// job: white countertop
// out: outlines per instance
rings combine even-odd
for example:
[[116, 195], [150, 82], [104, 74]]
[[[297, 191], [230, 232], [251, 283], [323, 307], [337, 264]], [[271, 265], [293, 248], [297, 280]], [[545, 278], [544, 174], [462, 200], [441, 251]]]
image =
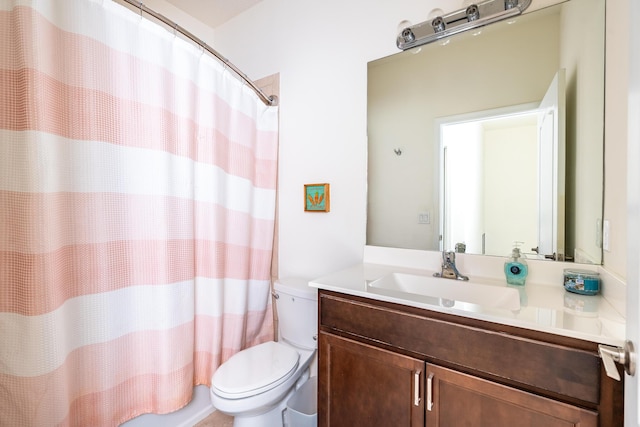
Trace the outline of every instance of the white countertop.
[[[588, 296], [567, 292], [561, 284], [552, 285], [529, 283], [521, 287], [516, 287], [520, 293], [520, 310], [513, 311], [506, 309], [492, 308], [456, 301], [452, 307], [439, 305], [436, 298], [431, 302], [423, 298], [413, 298], [408, 293], [405, 297], [386, 295], [369, 291], [368, 283], [391, 273], [404, 273], [430, 276], [435, 271], [373, 263], [363, 263], [312, 280], [308, 284], [315, 288], [395, 303], [497, 323], [581, 339], [588, 341], [616, 346], [623, 346], [625, 339], [625, 320], [602, 295]], [[506, 281], [497, 279], [481, 278], [471, 278], [481, 284], [507, 287]]]

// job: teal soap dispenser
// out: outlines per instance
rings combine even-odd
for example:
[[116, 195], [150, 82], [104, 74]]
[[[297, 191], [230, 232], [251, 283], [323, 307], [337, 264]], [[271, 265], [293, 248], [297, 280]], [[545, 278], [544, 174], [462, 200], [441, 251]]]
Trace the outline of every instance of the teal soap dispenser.
[[514, 247], [510, 257], [505, 261], [504, 268], [507, 283], [511, 285], [515, 285], [524, 286], [528, 273], [528, 267], [526, 261], [522, 255], [518, 245], [523, 242], [514, 242]]

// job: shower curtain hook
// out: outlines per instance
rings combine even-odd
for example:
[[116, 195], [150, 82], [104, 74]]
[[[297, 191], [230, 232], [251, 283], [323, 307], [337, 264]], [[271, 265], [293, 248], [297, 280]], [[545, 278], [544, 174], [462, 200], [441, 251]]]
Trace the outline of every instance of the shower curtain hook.
[[139, 2], [139, 5], [140, 17], [143, 18], [143, 6], [144, 8], [143, 2]]

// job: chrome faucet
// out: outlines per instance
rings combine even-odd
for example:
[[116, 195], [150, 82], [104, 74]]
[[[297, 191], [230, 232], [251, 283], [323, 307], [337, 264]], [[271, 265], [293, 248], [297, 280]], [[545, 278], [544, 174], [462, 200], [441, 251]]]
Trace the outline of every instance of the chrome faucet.
[[460, 280], [464, 281], [468, 281], [470, 277], [460, 274], [455, 264], [455, 252], [451, 251], [443, 251], [442, 255], [443, 259], [442, 266], [441, 265], [442, 270], [440, 273], [436, 272], [433, 276], [438, 277]]

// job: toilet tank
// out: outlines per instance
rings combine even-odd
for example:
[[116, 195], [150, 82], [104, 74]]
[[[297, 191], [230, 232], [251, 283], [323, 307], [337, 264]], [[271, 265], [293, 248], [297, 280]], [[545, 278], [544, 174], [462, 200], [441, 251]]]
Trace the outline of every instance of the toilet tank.
[[317, 324], [318, 316], [317, 289], [308, 286], [308, 279], [289, 278], [287, 279], [278, 279], [274, 284], [277, 312], [278, 316], [279, 338], [295, 346], [307, 349], [315, 349], [317, 346]]

